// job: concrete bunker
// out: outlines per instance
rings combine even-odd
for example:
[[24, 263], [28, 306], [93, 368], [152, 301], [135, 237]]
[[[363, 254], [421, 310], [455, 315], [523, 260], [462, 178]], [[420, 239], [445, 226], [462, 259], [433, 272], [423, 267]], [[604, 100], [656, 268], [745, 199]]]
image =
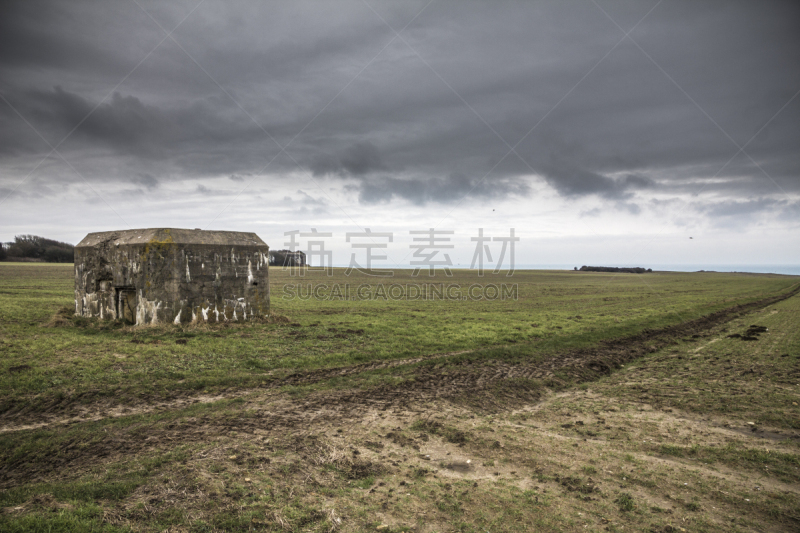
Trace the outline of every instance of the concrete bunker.
[[81, 316], [124, 321], [138, 325], [170, 322], [174, 323], [240, 321], [269, 316], [269, 248], [255, 233], [222, 231], [211, 231], [164, 228], [89, 233], [75, 248], [75, 312]]

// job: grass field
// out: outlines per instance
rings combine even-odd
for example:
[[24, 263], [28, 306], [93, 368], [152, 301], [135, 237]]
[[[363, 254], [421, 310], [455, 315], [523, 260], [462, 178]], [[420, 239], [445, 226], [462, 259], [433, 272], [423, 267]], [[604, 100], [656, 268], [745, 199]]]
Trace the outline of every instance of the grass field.
[[[781, 298], [797, 288], [798, 278], [786, 276], [708, 273], [613, 274], [559, 271], [517, 271], [511, 278], [454, 271], [454, 277], [412, 278], [406, 270], [387, 280], [356, 274], [309, 272], [302, 278], [271, 269], [272, 320], [258, 323], [135, 327], [78, 319], [61, 309], [74, 307], [72, 266], [0, 263], [0, 510], [0, 529], [7, 531], [251, 531], [531, 531], [794, 531], [800, 528], [800, 326], [800, 297]], [[472, 284], [515, 286], [510, 299], [475, 290], [483, 299], [463, 299]], [[417, 296], [414, 288], [427, 284], [429, 298]], [[749, 336], [752, 324], [767, 328]], [[309, 283], [317, 296], [307, 298]]]

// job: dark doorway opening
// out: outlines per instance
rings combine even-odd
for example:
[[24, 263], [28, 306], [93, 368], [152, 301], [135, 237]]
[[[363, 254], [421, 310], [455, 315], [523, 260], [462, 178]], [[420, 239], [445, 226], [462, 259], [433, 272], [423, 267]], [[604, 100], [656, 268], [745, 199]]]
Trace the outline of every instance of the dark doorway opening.
[[115, 287], [115, 296], [117, 319], [129, 323], [135, 323], [137, 302], [136, 299], [136, 291], [134, 287]]

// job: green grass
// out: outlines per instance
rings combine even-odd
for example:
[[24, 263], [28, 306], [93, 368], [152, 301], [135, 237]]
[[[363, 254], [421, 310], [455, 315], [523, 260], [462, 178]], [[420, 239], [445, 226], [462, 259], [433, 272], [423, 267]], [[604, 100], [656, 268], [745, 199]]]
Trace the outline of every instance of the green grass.
[[[104, 506], [112, 506], [132, 496], [135, 490], [145, 484], [166, 467], [187, 458], [184, 450], [174, 450], [169, 452], [124, 462], [105, 469], [97, 469], [76, 479], [24, 484], [0, 491], [0, 508], [5, 508], [5, 512], [0, 514], [0, 531], [71, 532], [114, 532], [129, 531], [129, 528], [109, 524], [104, 521]], [[30, 456], [28, 461], [37, 461], [36, 456]]]
[[[462, 365], [542, 361], [565, 351], [677, 323], [789, 290], [797, 278], [765, 275], [656, 273], [644, 275], [560, 272], [517, 272], [513, 278], [520, 298], [515, 301], [411, 300], [282, 299], [282, 284], [299, 282], [278, 269], [272, 272], [273, 312], [288, 317], [290, 324], [260, 323], [222, 327], [168, 325], [139, 328], [72, 318], [60, 327], [46, 327], [60, 308], [73, 305], [71, 266], [0, 263], [0, 415], [21, 424], [45, 412], [70, 414], [84, 404], [134, 406], [191, 392], [242, 392], [242, 396], [204, 403], [105, 418], [0, 434], [0, 472], [5, 476], [0, 494], [0, 531], [187, 531], [332, 530], [406, 531], [430, 523], [435, 530], [476, 531], [662, 531], [678, 523], [690, 531], [750, 531], [765, 523], [777, 531], [800, 524], [796, 493], [754, 485], [756, 477], [795, 487], [800, 480], [796, 441], [758, 440], [751, 428], [790, 432], [800, 428], [797, 406], [800, 298], [786, 300], [641, 357], [608, 376], [570, 388], [571, 378], [564, 374], [530, 411], [504, 411], [502, 399], [520, 389], [544, 390], [546, 383], [522, 377], [492, 383], [472, 404], [431, 399], [429, 404], [382, 410], [379, 403], [342, 419], [323, 416], [325, 401], [289, 430], [271, 426], [281, 407], [387, 385], [398, 388], [421, 370], [450, 373]], [[265, 391], [261, 386], [296, 372], [462, 351], [469, 353], [328, 377], [322, 381]], [[339, 269], [331, 279], [310, 272], [306, 281], [376, 286], [372, 277], [345, 277]], [[756, 343], [727, 337], [753, 324], [770, 328]], [[510, 282], [458, 271], [442, 283]], [[460, 474], [446, 465], [468, 459], [477, 476]], [[429, 282], [398, 271], [393, 283]], [[501, 402], [491, 413], [481, 407], [492, 399]], [[505, 406], [513, 410], [527, 405], [517, 399]], [[719, 436], [718, 427], [737, 429]], [[729, 481], [718, 472], [735, 472]]]
[[[278, 269], [271, 270], [272, 312], [289, 317], [296, 327], [279, 324], [251, 324], [229, 327], [156, 326], [139, 328], [75, 319], [66, 327], [45, 327], [60, 308], [73, 306], [73, 277], [70, 265], [13, 264], [0, 262], [0, 348], [4, 354], [0, 383], [6, 410], [20, 400], [40, 402], [107, 396], [120, 401], [133, 401], [142, 396], [169, 397], [173, 392], [253, 386], [280, 378], [290, 372], [420, 356], [453, 351], [479, 350], [454, 359], [527, 359], [546, 356], [555, 351], [592, 344], [601, 339], [617, 337], [694, 318], [734, 304], [751, 301], [789, 289], [795, 278], [765, 275], [657, 273], [642, 275], [539, 271], [519, 271], [512, 277], [486, 275], [483, 279], [468, 271], [455, 271], [453, 277], [412, 278], [409, 271], [399, 271], [383, 288], [390, 294], [389, 286], [427, 283], [460, 285], [464, 291], [472, 283], [516, 283], [519, 300], [468, 301], [441, 299], [379, 299], [371, 301], [328, 299], [335, 286], [369, 284], [371, 294], [380, 293], [374, 278], [335, 270], [331, 279], [316, 271], [300, 279]], [[328, 291], [317, 291], [324, 299], [285, 299], [285, 284], [327, 284]]]
[[628, 493], [622, 493], [614, 502], [618, 504], [620, 511], [625, 512], [630, 512], [635, 510], [637, 506], [634, 500], [633, 496]]
[[730, 443], [724, 446], [696, 446], [685, 447], [673, 445], [661, 445], [658, 450], [661, 454], [694, 460], [707, 464], [719, 464], [757, 471], [768, 471], [772, 475], [785, 482], [792, 483], [800, 481], [800, 455], [793, 453], [787, 453], [747, 447], [734, 443]]
[[[791, 429], [800, 429], [800, 412], [798, 408], [796, 391], [800, 381], [800, 337], [785, 333], [793, 329], [800, 306], [798, 298], [791, 298], [730, 322], [712, 335], [699, 340], [700, 345], [688, 353], [679, 347], [674, 347], [644, 361], [635, 362], [626, 370], [634, 375], [645, 372], [649, 377], [647, 382], [638, 385], [618, 384], [609, 389], [609, 393], [621, 398], [644, 400], [657, 407], [681, 409], [723, 418], [727, 417], [751, 421], [756, 428], [762, 425]], [[746, 342], [728, 335], [740, 334], [753, 324], [766, 326], [769, 331], [760, 335], [758, 341]], [[753, 401], [754, 394], [760, 397], [758, 402]]]

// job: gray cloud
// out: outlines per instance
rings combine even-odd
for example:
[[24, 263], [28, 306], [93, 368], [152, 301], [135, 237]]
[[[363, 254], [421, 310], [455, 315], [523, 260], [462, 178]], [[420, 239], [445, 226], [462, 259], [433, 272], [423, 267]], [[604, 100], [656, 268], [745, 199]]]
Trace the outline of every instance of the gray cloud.
[[[9, 100], [54, 147], [70, 133], [62, 152], [75, 154], [88, 146], [104, 149], [121, 157], [131, 157], [137, 162], [150, 164], [155, 161], [177, 164], [189, 175], [204, 165], [207, 169], [198, 173], [206, 175], [226, 169], [248, 169], [267, 159], [263, 153], [264, 135], [255, 124], [224, 116], [231, 106], [212, 107], [208, 101], [202, 101], [176, 108], [159, 107], [145, 103], [136, 97], [115, 92], [105, 102], [95, 103], [57, 86], [49, 90], [33, 90], [10, 94]], [[41, 151], [42, 141], [35, 138], [26, 149], [30, 152]], [[208, 166], [208, 156], [216, 153], [223, 158]], [[187, 159], [186, 151], [199, 151], [202, 155]]]
[[315, 176], [320, 176], [330, 174], [337, 174], [341, 176], [360, 176], [385, 169], [378, 150], [371, 142], [361, 142], [350, 146], [337, 156], [319, 156], [311, 163], [311, 168]]
[[795, 201], [789, 203], [782, 209], [778, 215], [778, 219], [785, 222], [789, 222], [795, 228], [800, 227], [800, 202]]
[[159, 182], [156, 178], [149, 174], [145, 173], [142, 173], [132, 177], [131, 181], [135, 184], [139, 185], [149, 190], [154, 190], [159, 186]]
[[699, 210], [716, 217], [737, 217], [746, 216], [761, 212], [768, 209], [772, 209], [785, 206], [788, 202], [764, 198], [753, 199], [755, 200], [735, 201], [732, 200], [707, 204], [696, 204], [695, 207]]
[[530, 188], [524, 181], [509, 179], [486, 181], [477, 176], [469, 176], [459, 173], [454, 173], [444, 178], [411, 179], [401, 179], [389, 177], [382, 177], [362, 182], [357, 185], [349, 185], [350, 190], [357, 191], [360, 202], [365, 204], [389, 202], [394, 198], [401, 198], [418, 205], [424, 205], [430, 202], [449, 203], [456, 203], [467, 195], [485, 199], [503, 198], [512, 195], [524, 196], [528, 194]]
[[314, 197], [308, 194], [301, 190], [298, 190], [297, 193], [300, 197], [299, 201], [305, 204], [309, 205], [322, 206], [327, 205], [327, 202], [323, 199]]
[[620, 178], [613, 178], [583, 169], [574, 167], [568, 163], [561, 162], [541, 168], [548, 183], [564, 196], [570, 197], [590, 195], [594, 194], [605, 198], [618, 199], [629, 198], [634, 191], [652, 188], [656, 186], [652, 179], [636, 175], [627, 175]]
[[792, 222], [796, 225], [800, 224], [800, 201], [794, 200], [778, 199], [763, 197], [748, 199], [727, 200], [707, 202], [692, 202], [691, 207], [695, 212], [706, 216], [711, 220], [713, 225], [721, 228], [742, 229], [754, 222], [762, 220], [766, 217], [773, 217], [785, 222]]
[[639, 215], [641, 212], [641, 207], [637, 204], [630, 202], [617, 202], [615, 207], [621, 211], [625, 211], [633, 215]]

